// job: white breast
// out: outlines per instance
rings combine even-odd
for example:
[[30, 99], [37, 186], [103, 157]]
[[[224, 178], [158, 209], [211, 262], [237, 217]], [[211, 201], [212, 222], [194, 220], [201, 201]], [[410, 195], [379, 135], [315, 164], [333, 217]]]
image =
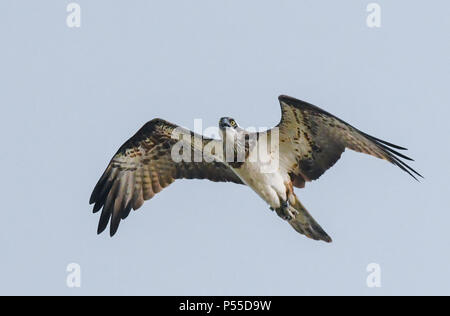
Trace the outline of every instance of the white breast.
[[231, 168], [241, 179], [245, 183], [250, 187], [273, 208], [280, 208], [282, 200], [286, 201], [286, 184], [289, 180], [287, 174], [283, 174], [280, 169], [278, 163], [278, 156], [271, 153], [262, 154], [266, 151], [256, 149], [259, 148], [256, 146], [249, 155], [246, 161], [242, 164], [240, 168]]

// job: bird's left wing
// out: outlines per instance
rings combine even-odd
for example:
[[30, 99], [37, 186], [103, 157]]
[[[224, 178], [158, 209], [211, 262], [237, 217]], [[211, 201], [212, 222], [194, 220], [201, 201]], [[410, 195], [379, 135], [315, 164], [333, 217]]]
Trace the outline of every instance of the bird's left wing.
[[359, 152], [368, 154], [388, 161], [396, 165], [416, 179], [415, 175], [423, 177], [400, 159], [413, 160], [395, 150], [406, 150], [404, 148], [376, 138], [364, 133], [331, 114], [309, 103], [286, 96], [279, 96], [282, 113], [282, 119], [278, 125], [280, 142], [280, 163], [290, 175], [295, 186], [303, 188], [304, 182], [317, 179], [328, 169], [335, 164], [346, 148]]
[[[132, 209], [136, 210], [141, 207], [145, 200], [148, 200], [177, 179], [206, 179], [218, 182], [230, 182], [244, 184], [224, 162], [220, 154], [221, 142], [216, 140], [203, 137], [169, 122], [159, 119], [154, 119], [143, 126], [137, 133], [121, 146], [110, 162], [94, 189], [90, 198], [90, 204], [94, 204], [93, 211], [95, 213], [102, 209], [97, 233], [103, 232], [110, 221], [110, 235], [113, 236], [117, 230], [121, 220], [126, 218]], [[182, 155], [174, 158], [173, 153]], [[188, 156], [184, 156], [187, 152]]]

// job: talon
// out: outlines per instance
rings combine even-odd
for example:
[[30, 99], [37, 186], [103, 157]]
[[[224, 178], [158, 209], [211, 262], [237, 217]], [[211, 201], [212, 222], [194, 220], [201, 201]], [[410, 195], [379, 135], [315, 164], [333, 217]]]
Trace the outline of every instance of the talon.
[[289, 205], [287, 201], [283, 201], [280, 207], [274, 210], [276, 211], [278, 216], [282, 218], [283, 220], [290, 221], [294, 218], [295, 218], [295, 214], [291, 211]]
[[291, 209], [288, 209], [290, 219], [289, 220], [289, 221], [295, 218], [295, 216], [299, 213], [296, 211], [291, 211]]

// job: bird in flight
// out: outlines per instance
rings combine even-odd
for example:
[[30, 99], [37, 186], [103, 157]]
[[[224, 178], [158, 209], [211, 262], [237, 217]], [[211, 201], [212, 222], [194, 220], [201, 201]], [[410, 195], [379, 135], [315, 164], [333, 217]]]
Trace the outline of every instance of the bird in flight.
[[280, 123], [275, 127], [264, 132], [250, 132], [238, 126], [234, 119], [227, 117], [221, 118], [219, 122], [220, 140], [204, 137], [161, 119], [154, 119], [145, 124], [139, 131], [121, 146], [110, 162], [94, 189], [90, 198], [94, 213], [102, 210], [98, 227], [98, 234], [102, 233], [110, 222], [110, 236], [115, 235], [121, 221], [127, 217], [132, 209], [137, 210], [148, 200], [177, 179], [206, 179], [217, 182], [229, 182], [249, 186], [268, 204], [270, 209], [287, 222], [298, 232], [312, 239], [328, 242], [333, 241], [301, 203], [294, 192], [294, 188], [304, 188], [306, 182], [316, 180], [337, 162], [346, 148], [383, 159], [397, 166], [415, 179], [422, 176], [402, 160], [413, 160], [397, 151], [407, 149], [366, 134], [333, 115], [309, 103], [282, 94], [279, 98], [282, 115]]

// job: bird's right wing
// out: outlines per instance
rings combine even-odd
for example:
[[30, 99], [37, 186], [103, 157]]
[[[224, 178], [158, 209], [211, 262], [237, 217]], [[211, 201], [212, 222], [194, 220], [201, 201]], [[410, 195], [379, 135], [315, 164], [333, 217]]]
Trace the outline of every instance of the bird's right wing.
[[[218, 182], [230, 182], [244, 184], [223, 161], [221, 153], [222, 143], [217, 140], [206, 138], [161, 119], [154, 119], [146, 124], [118, 150], [110, 162], [94, 189], [90, 198], [90, 204], [94, 204], [93, 211], [95, 213], [102, 209], [97, 233], [103, 232], [111, 220], [110, 235], [113, 236], [116, 232], [121, 220], [126, 218], [132, 209], [136, 210], [141, 207], [145, 200], [148, 200], [177, 179], [206, 179]], [[177, 154], [176, 160], [173, 153]], [[189, 159], [179, 159], [184, 157]]]

